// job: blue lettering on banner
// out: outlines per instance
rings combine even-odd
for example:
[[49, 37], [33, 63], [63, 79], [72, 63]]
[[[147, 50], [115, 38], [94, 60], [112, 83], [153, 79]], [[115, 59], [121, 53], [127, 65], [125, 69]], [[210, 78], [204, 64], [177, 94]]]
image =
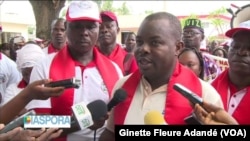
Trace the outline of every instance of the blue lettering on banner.
[[43, 128], [41, 127], [50, 128], [70, 128], [71, 121], [71, 117], [69, 116], [50, 115], [36, 115], [34, 116], [28, 116], [24, 117], [24, 127], [27, 128]]

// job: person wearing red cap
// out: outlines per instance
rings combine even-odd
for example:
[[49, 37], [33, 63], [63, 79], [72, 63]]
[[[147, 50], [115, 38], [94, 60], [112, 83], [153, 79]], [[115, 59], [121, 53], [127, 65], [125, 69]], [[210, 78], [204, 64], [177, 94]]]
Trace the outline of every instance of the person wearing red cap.
[[[117, 17], [116, 16], [113, 12], [109, 11], [104, 11], [100, 14], [102, 21], [102, 23], [100, 27], [99, 40], [98, 39], [99, 44], [99, 48], [98, 46], [99, 51], [103, 54], [108, 58], [113, 61], [120, 67], [123, 72], [124, 75], [130, 74], [131, 73], [138, 69], [137, 65], [136, 63], [130, 63], [132, 64], [136, 64], [126, 67], [125, 68], [124, 62], [125, 56], [126, 58], [127, 53], [121, 46], [121, 45], [116, 42], [117, 34], [119, 33], [120, 29], [118, 23]], [[130, 70], [127, 72], [125, 72], [125, 70]], [[133, 58], [134, 62], [135, 62], [135, 58]], [[130, 67], [129, 68], [129, 69], [126, 68]]]
[[[118, 66], [118, 65], [113, 62], [98, 51], [96, 45], [98, 38], [100, 23], [102, 22], [100, 18], [100, 12], [97, 4], [93, 1], [72, 1], [69, 6], [66, 13], [66, 27], [67, 45], [58, 52], [50, 55], [36, 65], [33, 69], [30, 78], [30, 83], [36, 80], [39, 80], [45, 78], [49, 78], [54, 81], [72, 78], [78, 79], [81, 83], [78, 89], [70, 88], [65, 91], [62, 95], [56, 98], [54, 97], [43, 101], [41, 100], [32, 100], [26, 108], [29, 109], [33, 109], [38, 113], [56, 115], [73, 115], [71, 107], [77, 103], [84, 102], [86, 105], [96, 100], [101, 100], [107, 103], [110, 101], [112, 90], [117, 80], [123, 76], [122, 72]], [[72, 127], [64, 130], [61, 137], [56, 141], [81, 141], [79, 140], [89, 141], [98, 140], [100, 133], [104, 130], [105, 116], [98, 121], [98, 126], [95, 125], [79, 131], [79, 127]], [[98, 129], [95, 127], [102, 127]]]
[[232, 38], [231, 46], [230, 46], [228, 54], [229, 68], [220, 74], [212, 83], [214, 87], [219, 93], [221, 96], [223, 101], [224, 107], [230, 115], [231, 115], [236, 119], [239, 124], [250, 124], [250, 114], [249, 110], [250, 102], [250, 49], [250, 20], [239, 24], [239, 27], [233, 28], [227, 31], [226, 34], [227, 37]]
[[65, 24], [65, 20], [63, 18], [59, 18], [54, 20], [53, 21], [51, 25], [51, 42], [48, 47], [43, 48], [43, 51], [47, 54], [49, 54], [57, 52], [61, 49], [66, 46], [66, 41]]

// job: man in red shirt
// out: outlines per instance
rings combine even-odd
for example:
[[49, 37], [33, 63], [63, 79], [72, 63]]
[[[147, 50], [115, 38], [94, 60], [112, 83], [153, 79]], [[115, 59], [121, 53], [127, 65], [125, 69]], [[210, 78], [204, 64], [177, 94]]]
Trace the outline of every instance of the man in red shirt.
[[48, 47], [47, 47], [43, 49], [46, 54], [50, 54], [56, 52], [57, 52], [61, 49], [66, 46], [66, 38], [65, 27], [64, 23], [65, 25], [65, 20], [63, 18], [60, 18], [56, 19], [52, 22], [51, 27], [51, 42]]
[[239, 27], [234, 28], [227, 31], [226, 34], [227, 37], [232, 38], [232, 42], [228, 54], [229, 68], [220, 74], [212, 83], [215, 89], [218, 91], [222, 98], [225, 110], [236, 119], [239, 124], [250, 124], [250, 115], [249, 111], [250, 95], [250, 39], [249, 41], [250, 35], [250, 20], [239, 24]]
[[[100, 14], [102, 21], [102, 23], [100, 27], [99, 40], [99, 48], [98, 46], [99, 51], [117, 64], [123, 72], [124, 75], [128, 74], [133, 72], [138, 68], [136, 63], [132, 63], [134, 65], [128, 66], [130, 67], [129, 72], [125, 73], [126, 68], [125, 68], [124, 64], [124, 60], [127, 54], [127, 53], [121, 46], [121, 45], [116, 42], [117, 34], [119, 33], [120, 29], [118, 23], [117, 17], [116, 16], [113, 12], [109, 11], [104, 11]], [[135, 61], [135, 57], [133, 60]]]

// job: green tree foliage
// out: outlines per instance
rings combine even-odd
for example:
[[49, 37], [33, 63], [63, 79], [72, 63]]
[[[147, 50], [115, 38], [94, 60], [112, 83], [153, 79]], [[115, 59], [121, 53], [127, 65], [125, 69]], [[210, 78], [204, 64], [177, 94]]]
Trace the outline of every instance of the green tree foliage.
[[147, 15], [154, 13], [154, 11], [152, 10], [146, 10], [143, 12]]
[[129, 15], [130, 13], [130, 9], [128, 7], [126, 2], [123, 2], [121, 6], [122, 7], [115, 8], [113, 5], [113, 0], [95, 0], [96, 3], [97, 1], [98, 7], [99, 5], [101, 11], [110, 11], [114, 12], [118, 15]]
[[130, 13], [130, 11], [128, 7], [126, 2], [123, 2], [122, 6], [121, 7], [116, 9], [116, 10], [119, 16], [120, 15], [129, 15]]
[[106, 1], [102, 1], [101, 6], [101, 10], [104, 11], [110, 11], [115, 12], [116, 10], [113, 6], [113, 0], [104, 0]]
[[227, 12], [225, 7], [221, 7], [223, 8], [220, 8], [216, 10], [209, 13], [208, 19], [210, 19], [211, 23], [216, 29], [218, 33], [218, 34], [222, 34], [224, 33], [223, 28], [224, 24], [225, 26], [225, 21], [220, 18], [220, 15], [228, 13]]

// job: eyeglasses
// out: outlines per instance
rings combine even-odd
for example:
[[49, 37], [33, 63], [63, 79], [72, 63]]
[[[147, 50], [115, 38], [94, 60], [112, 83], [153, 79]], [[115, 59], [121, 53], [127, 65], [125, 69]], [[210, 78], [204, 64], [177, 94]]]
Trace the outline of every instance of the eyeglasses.
[[199, 34], [200, 34], [202, 33], [191, 31], [184, 31], [183, 34], [185, 36], [191, 35], [192, 36]]

